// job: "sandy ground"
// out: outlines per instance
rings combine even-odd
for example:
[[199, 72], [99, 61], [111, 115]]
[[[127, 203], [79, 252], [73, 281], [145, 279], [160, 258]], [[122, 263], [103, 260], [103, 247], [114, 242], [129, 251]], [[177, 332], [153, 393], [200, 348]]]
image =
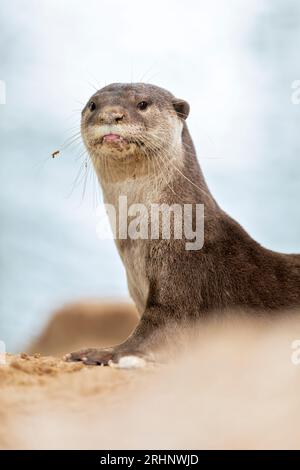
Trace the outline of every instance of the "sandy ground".
[[[184, 333], [189, 345], [182, 349], [178, 348], [182, 341], [174, 332], [174, 348], [167, 362], [137, 370], [120, 370], [107, 367], [90, 367], [64, 362], [58, 357], [27, 354], [7, 356], [7, 364], [0, 367], [0, 447], [7, 449], [62, 449], [167, 448], [171, 449], [248, 448], [300, 448], [300, 366], [292, 363], [291, 356], [294, 351], [294, 359], [300, 359], [300, 353], [292, 349], [292, 342], [300, 337], [300, 317], [296, 315], [291, 318], [279, 319], [269, 322], [261, 320], [252, 321], [229, 318], [225, 321], [214, 321], [202, 327], [192, 340], [190, 333]], [[131, 307], [128, 311], [127, 328], [123, 326], [121, 337], [127, 329], [131, 329], [136, 317]], [[47, 331], [51, 333], [57, 320], [62, 328], [63, 310], [54, 318]], [[39, 342], [40, 348], [49, 347], [49, 338], [46, 333]], [[68, 334], [68, 321], [75, 322], [71, 312], [76, 312], [74, 305], [64, 322]], [[62, 350], [62, 343], [57, 343], [58, 350]], [[103, 310], [98, 317], [101, 324]], [[86, 329], [85, 340], [89, 336]]]

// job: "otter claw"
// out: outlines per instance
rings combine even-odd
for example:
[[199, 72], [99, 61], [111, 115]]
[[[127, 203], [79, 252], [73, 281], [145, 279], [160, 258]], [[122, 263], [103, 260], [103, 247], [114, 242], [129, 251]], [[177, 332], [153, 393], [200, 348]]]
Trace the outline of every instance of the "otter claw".
[[99, 349], [91, 348], [89, 349], [85, 349], [70, 353], [65, 356], [65, 360], [71, 362], [76, 361], [80, 361], [87, 365], [102, 365], [100, 364], [108, 365], [108, 361], [112, 359], [115, 354], [113, 350], [108, 348], [106, 349]]
[[120, 351], [107, 348], [108, 349], [90, 349], [82, 350], [72, 353], [66, 354], [64, 358], [67, 362], [80, 361], [87, 365], [94, 365], [109, 366], [114, 368], [125, 369], [140, 368], [145, 366], [146, 362], [144, 358], [140, 354], [130, 353], [121, 353]]

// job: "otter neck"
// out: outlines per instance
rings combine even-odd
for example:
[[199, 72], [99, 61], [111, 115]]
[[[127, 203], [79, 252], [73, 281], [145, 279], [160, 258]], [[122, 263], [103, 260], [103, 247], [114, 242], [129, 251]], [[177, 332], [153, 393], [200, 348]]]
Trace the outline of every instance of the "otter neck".
[[207, 185], [198, 160], [193, 142], [188, 130], [186, 123], [184, 123], [182, 135], [183, 155], [183, 167], [180, 172], [176, 169], [177, 177], [177, 183], [176, 187], [184, 203], [202, 203], [205, 207], [206, 214], [211, 211], [215, 214], [215, 211], [222, 211], [213, 197]]
[[117, 166], [117, 175], [112, 175], [114, 169], [110, 168], [106, 168], [94, 165], [99, 182], [102, 188], [105, 202], [110, 204], [117, 205], [119, 196], [126, 196], [129, 204], [136, 203], [141, 203], [146, 205], [157, 202], [162, 202], [167, 189], [171, 189], [177, 176], [175, 167], [183, 171], [183, 162], [184, 152], [183, 147], [172, 149], [168, 163], [158, 155], [151, 156], [143, 155], [138, 159], [138, 163], [135, 162], [126, 168], [126, 162], [123, 167]]

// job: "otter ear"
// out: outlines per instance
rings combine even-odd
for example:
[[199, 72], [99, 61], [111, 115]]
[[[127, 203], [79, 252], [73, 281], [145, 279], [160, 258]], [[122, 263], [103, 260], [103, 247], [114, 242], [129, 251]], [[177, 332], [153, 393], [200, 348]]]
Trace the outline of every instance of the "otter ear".
[[190, 108], [189, 104], [185, 101], [180, 99], [175, 98], [173, 101], [173, 106], [176, 112], [180, 118], [185, 119], [187, 118], [189, 114]]

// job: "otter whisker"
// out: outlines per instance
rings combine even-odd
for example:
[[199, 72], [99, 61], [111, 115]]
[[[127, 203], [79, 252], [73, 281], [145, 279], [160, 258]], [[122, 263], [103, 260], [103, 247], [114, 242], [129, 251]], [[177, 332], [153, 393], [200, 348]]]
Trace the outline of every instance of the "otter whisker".
[[[177, 167], [172, 159], [169, 159], [168, 161], [179, 174], [191, 184], [199, 190], [204, 194], [209, 197], [209, 195], [207, 191], [200, 187], [191, 180]], [[161, 146], [160, 150], [164, 150], [164, 146], [161, 145]], [[157, 142], [163, 142], [157, 138], [156, 138]]]
[[[164, 161], [160, 154], [156, 152], [151, 144], [151, 141], [147, 141], [147, 150], [150, 149], [150, 156], [152, 156], [151, 160], [155, 166], [155, 168], [157, 164], [159, 169], [159, 162], [161, 163], [160, 170], [161, 168], [161, 181], [163, 178], [166, 184], [171, 190], [174, 194], [176, 194], [174, 190], [170, 185], [167, 179], [165, 172], [166, 166]], [[157, 171], [156, 174], [157, 178], [159, 175], [159, 171]], [[157, 159], [158, 156], [159, 161]]]

